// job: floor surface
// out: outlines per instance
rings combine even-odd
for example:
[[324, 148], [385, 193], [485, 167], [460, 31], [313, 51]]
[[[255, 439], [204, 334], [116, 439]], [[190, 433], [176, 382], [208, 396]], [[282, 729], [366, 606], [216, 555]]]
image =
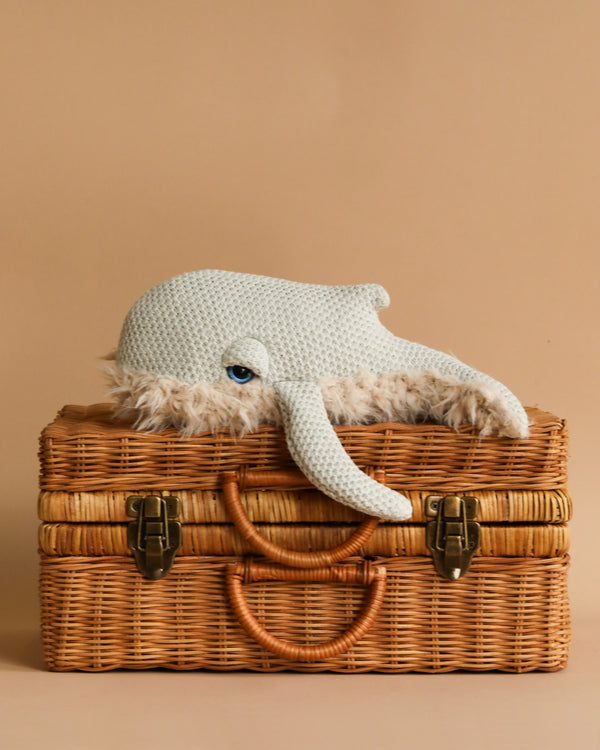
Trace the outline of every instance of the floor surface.
[[191, 748], [213, 750], [247, 748], [298, 750], [308, 748], [363, 750], [410, 747], [428, 750], [519, 748], [551, 750], [600, 749], [600, 622], [577, 622], [569, 667], [558, 673], [401, 675], [273, 674], [240, 673], [170, 672], [48, 673], [44, 669], [36, 630], [0, 633], [0, 747], [7, 750], [39, 747], [65, 750]]

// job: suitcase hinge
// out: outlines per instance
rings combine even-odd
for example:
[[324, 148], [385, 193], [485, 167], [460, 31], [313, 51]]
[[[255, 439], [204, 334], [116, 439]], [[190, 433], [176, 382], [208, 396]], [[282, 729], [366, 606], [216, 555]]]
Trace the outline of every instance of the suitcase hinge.
[[474, 520], [477, 516], [479, 508], [478, 498], [466, 496], [461, 498], [455, 495], [440, 496], [431, 495], [426, 498], [425, 514], [436, 519], [428, 522], [426, 533], [428, 547], [432, 552], [434, 563], [439, 574], [451, 580], [456, 580], [466, 573], [470, 566], [474, 552], [480, 547], [480, 525]]
[[128, 524], [128, 548], [133, 550], [138, 570], [146, 577], [152, 580], [157, 580], [163, 577], [172, 567], [174, 556], [181, 544], [181, 523], [175, 520], [179, 514], [179, 498], [172, 496], [161, 497], [156, 495], [141, 496], [135, 495], [128, 497], [126, 504], [127, 515], [136, 519]]

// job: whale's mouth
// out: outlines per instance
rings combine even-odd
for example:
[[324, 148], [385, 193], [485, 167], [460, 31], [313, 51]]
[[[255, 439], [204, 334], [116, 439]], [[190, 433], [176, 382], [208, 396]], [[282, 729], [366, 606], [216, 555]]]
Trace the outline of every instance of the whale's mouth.
[[[362, 373], [352, 376], [321, 379], [318, 383], [331, 424], [367, 424], [386, 422], [420, 423], [430, 421], [445, 424], [455, 428], [464, 423], [475, 425], [482, 436], [495, 435], [517, 438], [528, 437], [524, 427], [507, 408], [494, 386], [483, 380], [462, 381], [455, 377], [429, 370], [422, 372], [413, 371], [380, 374]], [[281, 425], [283, 419], [274, 388], [256, 378], [245, 385], [226, 380], [215, 383], [186, 383], [172, 377], [144, 372], [116, 361], [114, 354], [106, 357], [104, 368], [110, 387], [109, 394], [115, 401], [115, 415], [132, 421], [135, 429], [152, 432], [174, 426], [185, 437], [204, 432], [213, 432], [225, 429], [238, 436], [255, 430], [262, 424]]]

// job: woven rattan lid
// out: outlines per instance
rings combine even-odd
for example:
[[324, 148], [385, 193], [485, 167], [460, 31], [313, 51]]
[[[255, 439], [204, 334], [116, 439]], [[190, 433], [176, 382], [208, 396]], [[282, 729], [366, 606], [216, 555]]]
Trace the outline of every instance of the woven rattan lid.
[[[42, 490], [78, 491], [148, 489], [183, 489], [212, 490], [219, 489], [223, 472], [242, 469], [277, 470], [294, 467], [282, 431], [267, 425], [238, 439], [225, 432], [200, 434], [184, 439], [173, 428], [152, 434], [136, 431], [128, 423], [114, 419], [111, 403], [87, 406], [65, 406], [40, 436], [40, 486]], [[566, 487], [568, 436], [565, 420], [538, 409], [527, 409], [533, 423], [527, 440], [500, 438], [480, 438], [475, 429], [466, 425], [456, 430], [437, 424], [411, 425], [396, 423], [335, 427], [337, 434], [352, 460], [363, 469], [385, 470], [387, 486], [397, 489], [435, 492], [486, 489], [552, 490]]]

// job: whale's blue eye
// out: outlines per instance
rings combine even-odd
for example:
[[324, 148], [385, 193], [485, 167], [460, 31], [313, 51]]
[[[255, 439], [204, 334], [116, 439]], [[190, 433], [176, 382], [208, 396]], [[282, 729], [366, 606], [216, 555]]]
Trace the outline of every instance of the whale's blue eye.
[[238, 383], [247, 383], [256, 375], [251, 369], [236, 365], [233, 366], [228, 366], [227, 369], [228, 376], [233, 380]]

